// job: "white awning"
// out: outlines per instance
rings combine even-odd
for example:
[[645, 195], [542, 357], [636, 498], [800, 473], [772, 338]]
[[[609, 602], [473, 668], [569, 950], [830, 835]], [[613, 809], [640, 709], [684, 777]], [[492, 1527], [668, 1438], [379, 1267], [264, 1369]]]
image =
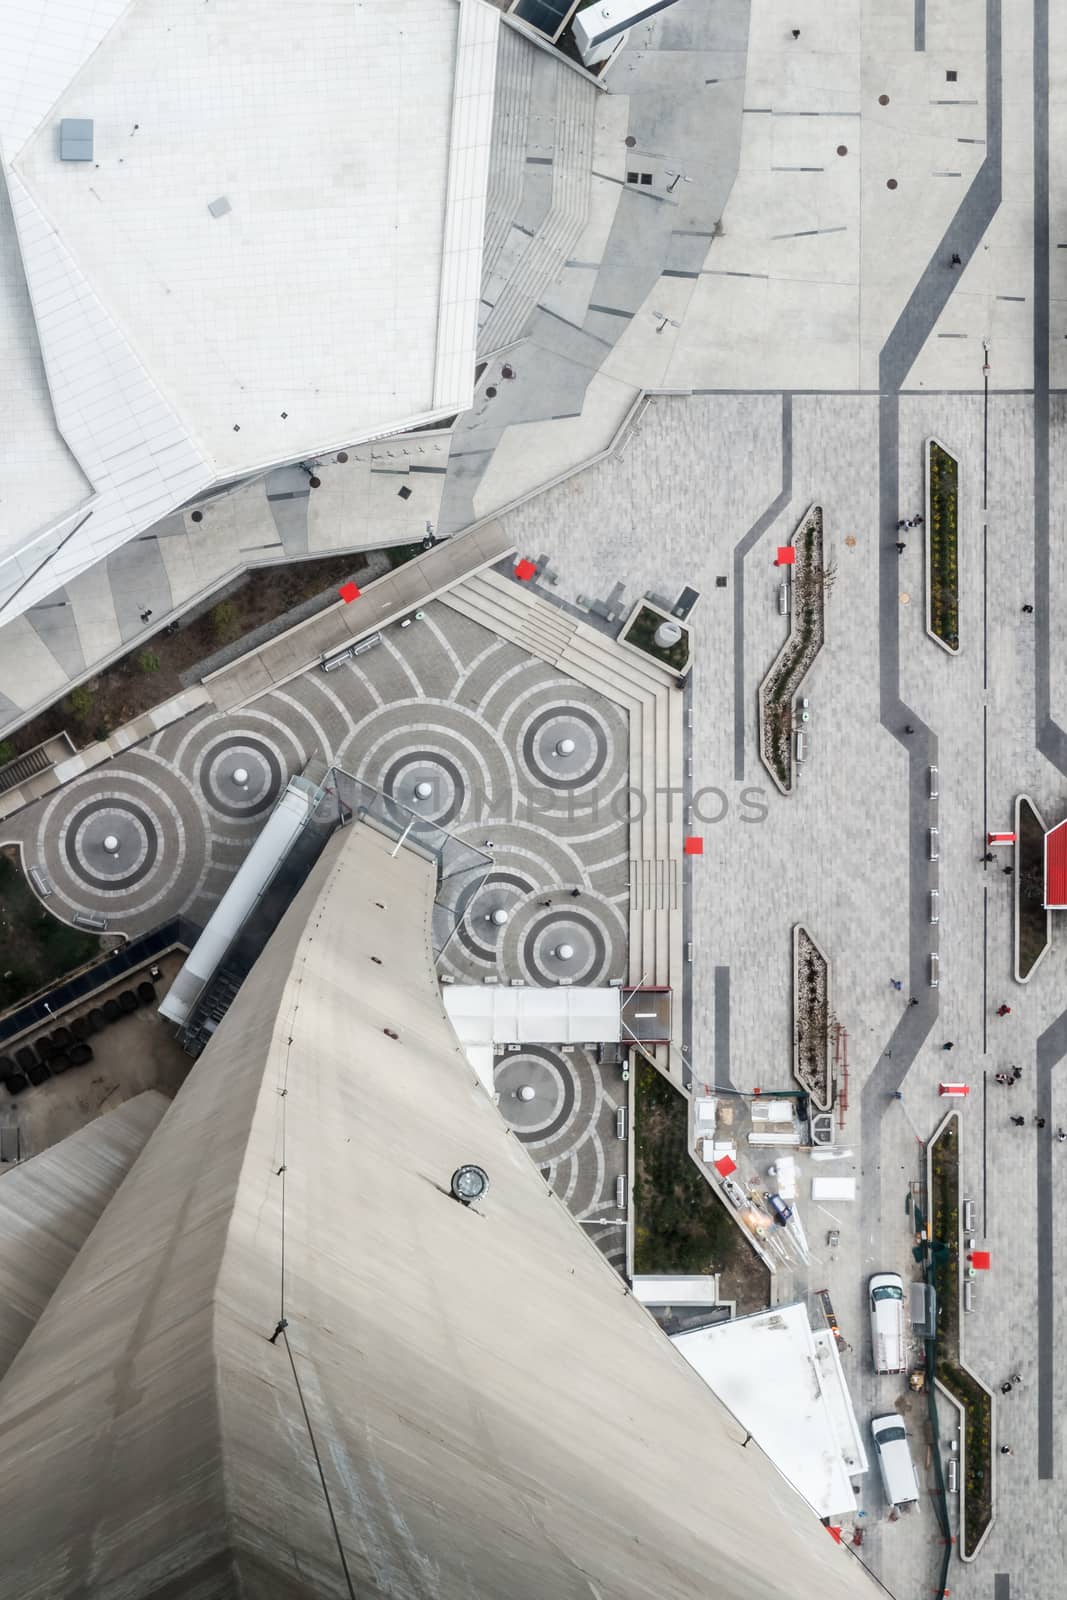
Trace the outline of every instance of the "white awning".
[[522, 1043], [552, 1044], [620, 1041], [622, 1034], [620, 1019], [621, 989], [604, 987], [516, 988], [491, 985], [447, 985], [442, 991], [448, 1016], [463, 1045]]

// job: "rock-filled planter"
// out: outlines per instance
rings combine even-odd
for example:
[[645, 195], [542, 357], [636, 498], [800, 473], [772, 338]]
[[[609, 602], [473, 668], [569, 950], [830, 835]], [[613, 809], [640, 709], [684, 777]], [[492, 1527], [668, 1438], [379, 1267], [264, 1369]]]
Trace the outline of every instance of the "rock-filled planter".
[[937, 1296], [936, 1381], [961, 1412], [960, 1553], [962, 1560], [974, 1559], [993, 1522], [994, 1458], [993, 1395], [963, 1364], [960, 1336], [961, 1306], [961, 1201], [960, 1118], [954, 1110], [943, 1119], [927, 1147], [927, 1180], [933, 1273]]
[[833, 1067], [830, 1046], [831, 1004], [831, 973], [829, 960], [808, 931], [801, 924], [793, 928], [793, 974], [794, 1076], [819, 1111], [830, 1111], [834, 1101]]
[[833, 576], [824, 565], [822, 509], [815, 504], [808, 510], [791, 541], [797, 553], [792, 571], [788, 636], [758, 691], [759, 742], [761, 758], [777, 787], [784, 795], [792, 792], [795, 782], [794, 703], [825, 638], [825, 596]]
[[959, 511], [959, 462], [937, 438], [926, 439], [924, 452], [926, 494], [925, 498], [926, 560], [926, 624], [929, 635], [950, 654], [959, 654], [959, 625], [958, 533]]
[[1051, 946], [1051, 914], [1044, 907], [1044, 853], [1045, 823], [1030, 796], [1019, 795], [1015, 804], [1016, 859], [1014, 913], [1014, 976], [1020, 983], [1028, 981]]

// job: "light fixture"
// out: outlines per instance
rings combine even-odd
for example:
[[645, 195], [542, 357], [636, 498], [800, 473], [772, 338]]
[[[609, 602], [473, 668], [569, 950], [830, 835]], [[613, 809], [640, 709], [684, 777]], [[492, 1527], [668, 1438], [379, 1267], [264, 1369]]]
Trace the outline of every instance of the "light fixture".
[[450, 1183], [451, 1196], [464, 1205], [469, 1206], [484, 1197], [489, 1187], [489, 1179], [487, 1173], [479, 1166], [471, 1164], [464, 1164], [453, 1173]]

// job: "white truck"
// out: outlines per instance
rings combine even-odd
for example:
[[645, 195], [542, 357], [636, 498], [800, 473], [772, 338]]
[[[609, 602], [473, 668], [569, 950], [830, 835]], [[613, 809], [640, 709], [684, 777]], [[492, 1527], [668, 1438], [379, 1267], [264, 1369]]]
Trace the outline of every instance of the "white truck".
[[899, 1274], [888, 1272], [872, 1274], [869, 1280], [869, 1303], [871, 1319], [872, 1347], [875, 1370], [880, 1373], [899, 1373], [905, 1370], [907, 1352], [905, 1334], [903, 1282]]

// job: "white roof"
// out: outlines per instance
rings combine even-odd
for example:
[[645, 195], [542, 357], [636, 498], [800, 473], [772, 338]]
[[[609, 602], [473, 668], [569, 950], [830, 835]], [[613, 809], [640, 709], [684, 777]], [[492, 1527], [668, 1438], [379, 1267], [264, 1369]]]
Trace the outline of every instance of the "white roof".
[[832, 1336], [815, 1338], [804, 1305], [795, 1303], [674, 1337], [671, 1341], [821, 1518], [855, 1512], [857, 1501], [849, 1478], [867, 1471], [867, 1458]]
[[[212, 483], [449, 415], [470, 404], [499, 15], [481, 0], [212, 0], [1, 0], [0, 136], [23, 261], [58, 427], [95, 492], [90, 519], [0, 622]], [[66, 117], [93, 121], [93, 160], [59, 160], [57, 126]], [[42, 502], [21, 509], [19, 535], [29, 540], [56, 511]], [[0, 568], [0, 603], [13, 590]]]
[[573, 987], [545, 988], [486, 985], [445, 985], [442, 990], [446, 1011], [459, 1040], [465, 1045], [520, 1043], [543, 1043], [550, 1044], [618, 1041], [621, 1036], [620, 1013], [621, 989], [608, 987]]
[[714, 1274], [652, 1275], [634, 1275], [631, 1282], [632, 1292], [640, 1303], [651, 1306], [679, 1305], [712, 1306], [719, 1304], [719, 1276]]

